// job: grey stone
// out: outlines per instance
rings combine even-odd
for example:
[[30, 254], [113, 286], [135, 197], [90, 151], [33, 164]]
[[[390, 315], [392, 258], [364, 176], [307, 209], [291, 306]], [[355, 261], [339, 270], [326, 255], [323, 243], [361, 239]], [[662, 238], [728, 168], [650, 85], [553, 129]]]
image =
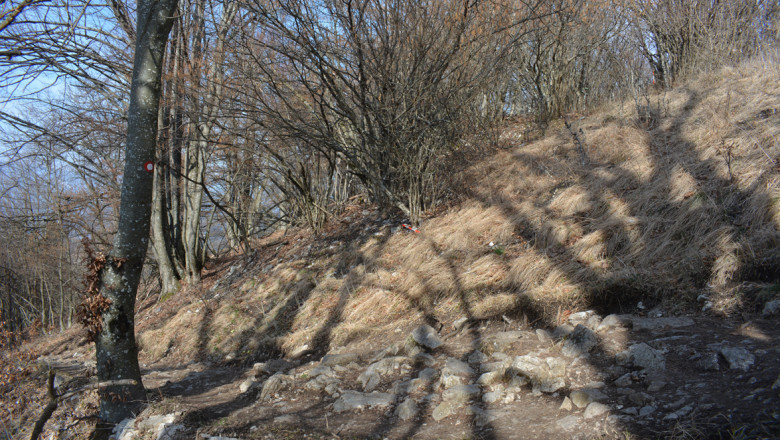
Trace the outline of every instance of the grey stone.
[[529, 355], [515, 357], [511, 367], [513, 374], [523, 375], [529, 379], [532, 385], [534, 394], [544, 393], [552, 393], [566, 386], [564, 378], [566, 369], [564, 360], [554, 358], [550, 358], [543, 360], [537, 357]]
[[588, 319], [596, 314], [594, 310], [587, 310], [589, 311], [584, 311], [573, 313], [568, 317], [568, 322], [575, 326], [579, 324], [584, 324]]
[[639, 409], [639, 416], [641, 417], [645, 417], [651, 414], [656, 411], [656, 407], [652, 406], [645, 406]]
[[595, 314], [588, 318], [588, 320], [583, 324], [587, 327], [595, 331], [600, 325], [601, 321], [601, 317]]
[[607, 399], [607, 395], [601, 391], [597, 389], [583, 389], [581, 390], [576, 390], [571, 392], [569, 396], [573, 404], [579, 408], [583, 408], [592, 402], [599, 401]]
[[295, 367], [299, 365], [299, 361], [290, 361], [283, 359], [274, 359], [266, 362], [258, 363], [254, 364], [253, 369], [254, 374], [274, 374], [281, 371], [285, 371]]
[[653, 401], [653, 397], [648, 394], [643, 392], [634, 392], [628, 396], [629, 400], [633, 403], [638, 406], [643, 406]]
[[455, 401], [444, 401], [437, 405], [434, 409], [432, 413], [432, 418], [437, 422], [455, 413], [460, 407], [464, 406], [463, 403]]
[[627, 387], [633, 384], [634, 382], [632, 373], [626, 373], [614, 381], [614, 384], [619, 387]]
[[476, 397], [480, 394], [481, 390], [478, 385], [471, 384], [467, 385], [457, 385], [447, 389], [442, 394], [443, 401], [459, 401], [464, 402]]
[[[326, 365], [319, 365], [308, 372], [309, 378], [313, 378], [317, 377], [321, 375], [326, 376], [333, 377], [336, 375], [333, 368]], [[341, 365], [337, 365], [338, 367], [342, 367]]]
[[752, 367], [755, 362], [755, 356], [746, 349], [739, 347], [725, 347], [720, 349], [720, 353], [728, 363], [730, 369], [736, 369], [744, 371], [748, 371]]
[[415, 402], [411, 397], [407, 397], [396, 409], [395, 414], [399, 419], [406, 421], [410, 420], [416, 417], [419, 411], [417, 406]]
[[702, 370], [707, 371], [720, 371], [719, 356], [717, 352], [709, 352], [701, 357], [697, 362], [697, 364]]
[[483, 394], [482, 398], [483, 402], [488, 403], [493, 403], [499, 400], [503, 397], [503, 392], [501, 391], [491, 391], [493, 392], [488, 392]]
[[616, 359], [620, 363], [631, 363], [635, 366], [653, 372], [661, 371], [665, 369], [665, 360], [663, 354], [658, 350], [654, 349], [645, 343], [633, 344], [628, 350], [617, 354]]
[[540, 342], [546, 344], [551, 343], [553, 342], [553, 338], [552, 334], [548, 331], [543, 329], [537, 329], [535, 332], [539, 341]]
[[584, 419], [588, 419], [599, 416], [606, 413], [610, 410], [610, 406], [597, 402], [591, 402], [587, 407], [583, 415]]
[[360, 354], [354, 353], [344, 353], [342, 354], [329, 354], [324, 356], [321, 361], [322, 365], [333, 367], [339, 365], [347, 365], [353, 362], [360, 362], [361, 358]]
[[605, 317], [601, 322], [597, 328], [597, 331], [601, 331], [606, 330], [613, 328], [620, 327], [628, 327], [631, 322], [630, 318], [624, 315], [611, 314]]
[[415, 365], [420, 364], [426, 367], [432, 367], [436, 362], [435, 358], [431, 355], [427, 353], [419, 353], [412, 356], [412, 361]]
[[245, 380], [239, 385], [239, 390], [241, 394], [245, 393], [254, 388], [258, 385], [257, 378], [253, 376]]
[[690, 317], [665, 317], [653, 318], [631, 317], [632, 324], [635, 331], [644, 330], [655, 331], [662, 330], [666, 328], [675, 328], [691, 326], [695, 323]]
[[526, 333], [522, 331], [507, 331], [497, 333], [488, 339], [488, 343], [492, 350], [501, 352], [507, 348], [513, 343], [521, 339]]
[[666, 386], [666, 382], [660, 380], [656, 380], [651, 382], [647, 389], [648, 392], [657, 392], [664, 388]]
[[504, 378], [504, 373], [500, 371], [492, 371], [484, 373], [478, 378], [476, 382], [481, 385], [486, 386], [501, 382]]
[[485, 362], [489, 359], [485, 354], [478, 350], [471, 353], [468, 358], [468, 362], [471, 364], [481, 364]]
[[431, 326], [427, 325], [421, 325], [411, 332], [411, 336], [414, 341], [421, 346], [431, 349], [435, 349], [442, 345], [442, 342], [435, 330]]
[[567, 336], [574, 330], [574, 326], [573, 326], [569, 324], [562, 324], [554, 329], [553, 333], [553, 337], [557, 339], [563, 338]]
[[772, 300], [774, 301], [767, 302], [764, 307], [762, 311], [762, 316], [766, 318], [780, 314], [780, 300]]
[[368, 393], [363, 393], [351, 390], [345, 390], [333, 405], [334, 412], [342, 412], [350, 410], [380, 407], [387, 407], [391, 405], [394, 400], [393, 394], [376, 392]]
[[571, 411], [573, 408], [573, 404], [572, 400], [568, 397], [565, 397], [560, 407], [558, 408], [561, 410]]
[[260, 396], [260, 401], [265, 401], [269, 399], [273, 394], [278, 392], [282, 390], [294, 381], [291, 376], [285, 375], [281, 373], [277, 373], [267, 379], [263, 384]]
[[579, 417], [575, 415], [569, 415], [557, 421], [556, 424], [558, 427], [566, 431], [571, 430], [577, 427], [579, 422]]
[[358, 381], [362, 384], [364, 391], [369, 392], [374, 390], [381, 380], [381, 376], [390, 374], [397, 370], [401, 369], [402, 365], [403, 365], [410, 360], [408, 358], [401, 356], [396, 356], [380, 360], [368, 366], [365, 371], [358, 376]]
[[469, 376], [474, 374], [474, 370], [466, 363], [457, 359], [453, 358], [448, 358], [442, 370], [442, 375], [450, 375]]
[[599, 342], [599, 338], [592, 330], [581, 324], [578, 324], [568, 336], [563, 346], [562, 353], [567, 356], [574, 357], [590, 352], [593, 348], [597, 346]]
[[455, 330], [459, 330], [463, 328], [468, 322], [468, 318], [464, 317], [462, 317], [453, 322], [452, 326]]

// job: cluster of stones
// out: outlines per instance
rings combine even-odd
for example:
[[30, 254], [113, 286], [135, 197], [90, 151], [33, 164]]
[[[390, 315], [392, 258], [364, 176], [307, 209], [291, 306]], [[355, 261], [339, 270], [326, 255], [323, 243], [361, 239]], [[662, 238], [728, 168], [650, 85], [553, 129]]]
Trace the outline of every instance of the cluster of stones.
[[[666, 352], [663, 348], [663, 339], [673, 340], [676, 336], [645, 342], [607, 347], [615, 334], [628, 329], [661, 333], [662, 329], [689, 327], [695, 322], [687, 317], [640, 317], [628, 315], [610, 315], [602, 318], [592, 311], [573, 313], [564, 324], [551, 331], [507, 331], [489, 335], [479, 342], [479, 348], [460, 359], [446, 355], [440, 335], [427, 324], [416, 328], [405, 341], [378, 352], [328, 354], [319, 361], [301, 365], [296, 361], [280, 359], [256, 364], [239, 387], [240, 393], [257, 393], [258, 400], [271, 404], [284, 401], [288, 392], [304, 393], [309, 396], [318, 394], [331, 402], [329, 408], [336, 413], [373, 409], [381, 410], [405, 421], [428, 415], [437, 422], [457, 414], [471, 416], [479, 427], [491, 422], [497, 414], [485, 408], [511, 404], [524, 395], [537, 396], [546, 395], [561, 399], [560, 409], [566, 414], [555, 423], [559, 429], [571, 430], [587, 419], [606, 418], [606, 424], [651, 417], [674, 421], [694, 411], [693, 402], [682, 397], [677, 402], [663, 403], [653, 396], [668, 386]], [[748, 349], [723, 344], [710, 344], [705, 352], [691, 352], [690, 360], [700, 371], [711, 371], [723, 368], [746, 372], [754, 366], [757, 358]], [[608, 359], [612, 369], [585, 383], [576, 379], [594, 351]], [[524, 338], [533, 340], [535, 349], [518, 355], [510, 355], [512, 344]], [[468, 324], [463, 319], [455, 324], [459, 328]], [[280, 415], [277, 422], [284, 423], [290, 419]], [[780, 388], [780, 378], [773, 388]]]

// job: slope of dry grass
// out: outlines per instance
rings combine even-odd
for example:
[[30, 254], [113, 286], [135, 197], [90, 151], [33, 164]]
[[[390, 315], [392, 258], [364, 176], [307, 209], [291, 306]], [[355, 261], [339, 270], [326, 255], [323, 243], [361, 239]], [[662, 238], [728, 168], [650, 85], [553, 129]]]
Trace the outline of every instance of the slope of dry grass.
[[[776, 68], [747, 64], [708, 76], [663, 95], [653, 95], [640, 116], [633, 102], [614, 105], [575, 122], [582, 129], [589, 162], [583, 165], [568, 129], [553, 125], [545, 138], [527, 145], [514, 145], [474, 164], [462, 178], [470, 187], [463, 201], [421, 224], [421, 234], [393, 230], [373, 212], [357, 206], [332, 223], [320, 239], [301, 231], [280, 233], [259, 242], [256, 254], [227, 263], [197, 293], [192, 288], [161, 305], [143, 308], [138, 321], [143, 356], [152, 361], [165, 357], [233, 354], [238, 357], [256, 358], [307, 351], [315, 355], [349, 343], [388, 343], [388, 335], [403, 335], [421, 320], [437, 325], [464, 316], [474, 319], [516, 317], [553, 323], [563, 310], [590, 307], [631, 309], [638, 300], [679, 308], [694, 304], [699, 294], [709, 295], [717, 311], [726, 313], [776, 295], [780, 262], [780, 73]], [[219, 288], [211, 289], [212, 280], [221, 279]], [[234, 265], [233, 276], [225, 274]]]

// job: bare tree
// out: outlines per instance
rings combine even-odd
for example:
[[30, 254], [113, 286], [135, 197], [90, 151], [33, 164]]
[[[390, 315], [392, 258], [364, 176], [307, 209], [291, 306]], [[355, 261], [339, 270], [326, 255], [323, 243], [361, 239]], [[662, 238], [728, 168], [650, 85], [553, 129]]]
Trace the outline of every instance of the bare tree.
[[147, 166], [154, 161], [157, 142], [157, 129], [163, 61], [168, 35], [172, 26], [177, 6], [177, 0], [143, 0], [138, 3], [136, 33], [136, 45], [129, 107], [125, 163], [118, 228], [113, 250], [100, 273], [100, 294], [109, 302], [102, 312], [100, 332], [95, 336], [98, 378], [102, 381], [132, 381], [133, 385], [115, 385], [102, 388], [100, 394], [100, 417], [105, 422], [116, 423], [134, 414], [145, 399], [138, 361], [134, 330], [134, 317], [135, 297], [148, 244], [152, 202], [153, 176]]

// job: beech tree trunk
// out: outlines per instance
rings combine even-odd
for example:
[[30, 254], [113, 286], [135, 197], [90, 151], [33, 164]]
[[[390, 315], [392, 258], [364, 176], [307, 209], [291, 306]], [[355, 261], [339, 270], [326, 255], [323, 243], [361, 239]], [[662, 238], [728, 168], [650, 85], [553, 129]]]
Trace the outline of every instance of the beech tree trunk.
[[145, 393], [141, 378], [134, 329], [135, 297], [149, 241], [150, 221], [154, 173], [147, 169], [145, 164], [154, 162], [157, 134], [161, 81], [162, 58], [177, 6], [177, 0], [138, 0], [136, 46], [129, 106], [125, 166], [122, 185], [118, 229], [113, 248], [108, 262], [102, 270], [100, 291], [111, 303], [102, 316], [103, 322], [102, 330], [96, 338], [97, 374], [101, 382], [132, 381], [133, 385], [114, 385], [100, 389], [100, 418], [106, 423], [117, 423], [136, 414], [145, 400]]

